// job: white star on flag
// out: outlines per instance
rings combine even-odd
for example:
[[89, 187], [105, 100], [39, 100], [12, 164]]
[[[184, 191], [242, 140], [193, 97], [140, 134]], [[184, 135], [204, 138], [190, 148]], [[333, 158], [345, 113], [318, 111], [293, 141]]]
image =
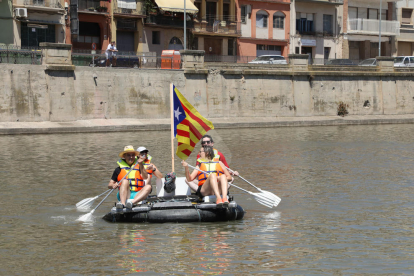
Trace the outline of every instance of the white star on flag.
[[179, 116], [183, 113], [179, 111], [179, 107], [177, 107], [177, 110], [174, 110], [174, 117], [176, 117], [177, 121], [179, 120]]

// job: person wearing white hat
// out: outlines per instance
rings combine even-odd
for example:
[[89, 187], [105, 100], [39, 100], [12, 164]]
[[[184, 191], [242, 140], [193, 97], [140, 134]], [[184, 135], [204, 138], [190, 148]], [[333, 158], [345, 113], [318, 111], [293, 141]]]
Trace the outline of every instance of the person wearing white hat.
[[[124, 151], [119, 154], [120, 159], [117, 161], [118, 166], [115, 170], [108, 185], [108, 189], [114, 189], [120, 187], [117, 196], [119, 201], [116, 206], [119, 210], [125, 207], [132, 208], [133, 204], [131, 202], [138, 199], [134, 202], [138, 202], [146, 198], [151, 193], [152, 189], [148, 176], [148, 174], [144, 167], [144, 163], [145, 157], [139, 156], [139, 152], [134, 150], [133, 146], [129, 145], [124, 147]], [[118, 186], [118, 182], [128, 173], [128, 174], [122, 182]], [[129, 200], [126, 199], [133, 199]]]
[[137, 150], [138, 151], [140, 156], [145, 158], [144, 162], [144, 166], [149, 176], [149, 178], [150, 180], [153, 174], [158, 178], [163, 178], [163, 175], [151, 161], [152, 160], [152, 156], [148, 154], [149, 150], [142, 146], [140, 147], [138, 147]]

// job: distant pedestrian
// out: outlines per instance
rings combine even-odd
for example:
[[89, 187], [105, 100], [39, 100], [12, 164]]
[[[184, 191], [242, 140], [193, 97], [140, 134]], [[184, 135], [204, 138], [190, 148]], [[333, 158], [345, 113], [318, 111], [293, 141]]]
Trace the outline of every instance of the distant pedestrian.
[[106, 58], [106, 66], [108, 67], [110, 63], [110, 59], [112, 59], [112, 66], [116, 67], [116, 55], [118, 51], [116, 47], [116, 42], [114, 41], [112, 41], [111, 44], [109, 44], [105, 52]]

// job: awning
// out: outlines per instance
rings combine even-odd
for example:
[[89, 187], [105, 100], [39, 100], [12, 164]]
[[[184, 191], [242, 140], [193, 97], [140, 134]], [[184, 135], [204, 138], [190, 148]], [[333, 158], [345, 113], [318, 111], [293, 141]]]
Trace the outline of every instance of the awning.
[[185, 1], [186, 7], [186, 13], [190, 13], [194, 14], [199, 12], [197, 8], [190, 0], [155, 0], [156, 3], [159, 8], [164, 11], [177, 12], [184, 12], [184, 1]]

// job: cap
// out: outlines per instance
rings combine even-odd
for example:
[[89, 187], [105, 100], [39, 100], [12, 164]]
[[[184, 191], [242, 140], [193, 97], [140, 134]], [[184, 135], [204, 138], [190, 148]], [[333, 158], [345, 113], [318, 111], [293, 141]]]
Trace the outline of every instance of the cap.
[[138, 152], [147, 151], [148, 153], [149, 149], [148, 151], [145, 147], [141, 146], [143, 147], [138, 147], [137, 150]]

